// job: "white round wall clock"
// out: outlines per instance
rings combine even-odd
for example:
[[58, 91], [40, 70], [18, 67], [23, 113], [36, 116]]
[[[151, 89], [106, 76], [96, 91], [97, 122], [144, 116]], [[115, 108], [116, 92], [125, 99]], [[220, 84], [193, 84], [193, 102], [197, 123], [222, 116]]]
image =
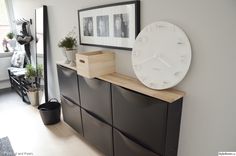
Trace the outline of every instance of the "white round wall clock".
[[151, 88], [160, 90], [170, 88], [178, 84], [185, 76], [190, 66], [191, 60], [191, 46], [189, 40], [184, 31], [177, 26], [168, 22], [160, 21], [154, 23], [147, 26], [140, 32], [135, 41], [132, 53], [132, 64], [136, 75], [139, 80], [146, 86]]

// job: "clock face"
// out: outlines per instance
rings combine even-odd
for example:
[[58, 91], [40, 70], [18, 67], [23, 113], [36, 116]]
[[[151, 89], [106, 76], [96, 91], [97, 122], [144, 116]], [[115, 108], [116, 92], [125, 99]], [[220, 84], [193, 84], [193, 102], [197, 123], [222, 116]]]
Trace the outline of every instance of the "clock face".
[[185, 76], [190, 66], [191, 60], [191, 46], [188, 38], [182, 29], [175, 25], [164, 21], [159, 21], [161, 22], [156, 22], [147, 26], [140, 32], [135, 41], [132, 53], [132, 64], [136, 75], [141, 82], [148, 87], [155, 89], [165, 89], [170, 88], [178, 84]]

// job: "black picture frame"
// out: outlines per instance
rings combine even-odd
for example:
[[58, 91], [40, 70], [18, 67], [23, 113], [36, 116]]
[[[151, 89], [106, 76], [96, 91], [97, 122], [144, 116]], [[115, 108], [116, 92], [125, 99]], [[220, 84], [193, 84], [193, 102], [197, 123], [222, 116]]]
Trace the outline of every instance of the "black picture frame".
[[[137, 36], [140, 31], [140, 1], [129, 1], [117, 3], [98, 6], [82, 9], [78, 10], [78, 14], [79, 36], [79, 41], [80, 45], [93, 46], [118, 49], [127, 50], [132, 50], [133, 44]], [[99, 27], [102, 30], [106, 30], [104, 31], [99, 31]], [[106, 29], [109, 28], [109, 30]], [[90, 32], [89, 30], [90, 27]]]

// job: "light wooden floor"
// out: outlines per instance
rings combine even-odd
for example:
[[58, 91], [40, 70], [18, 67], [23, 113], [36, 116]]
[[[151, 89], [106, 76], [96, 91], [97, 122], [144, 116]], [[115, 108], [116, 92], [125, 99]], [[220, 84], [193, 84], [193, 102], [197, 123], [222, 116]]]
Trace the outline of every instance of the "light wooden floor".
[[49, 126], [45, 126], [42, 122], [40, 115], [37, 108], [33, 107], [22, 102], [21, 98], [14, 92], [10, 92], [2, 93], [0, 91], [0, 138], [8, 136], [12, 145], [14, 152], [19, 153], [25, 152], [33, 154], [35, 156], [98, 156], [103, 155], [95, 149], [84, 141], [82, 137], [78, 134], [71, 128], [62, 121], [55, 125]]

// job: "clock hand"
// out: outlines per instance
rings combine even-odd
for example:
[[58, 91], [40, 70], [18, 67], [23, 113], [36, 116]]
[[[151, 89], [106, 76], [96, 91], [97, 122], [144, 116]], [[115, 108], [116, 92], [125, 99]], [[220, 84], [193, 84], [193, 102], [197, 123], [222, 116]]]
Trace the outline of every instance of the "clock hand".
[[153, 59], [156, 59], [157, 58], [157, 54], [155, 54], [151, 57], [147, 58], [142, 61], [138, 63], [138, 65], [143, 64]]
[[164, 64], [168, 67], [170, 68], [172, 66], [162, 58], [161, 57], [160, 55], [158, 58], [158, 60]]

